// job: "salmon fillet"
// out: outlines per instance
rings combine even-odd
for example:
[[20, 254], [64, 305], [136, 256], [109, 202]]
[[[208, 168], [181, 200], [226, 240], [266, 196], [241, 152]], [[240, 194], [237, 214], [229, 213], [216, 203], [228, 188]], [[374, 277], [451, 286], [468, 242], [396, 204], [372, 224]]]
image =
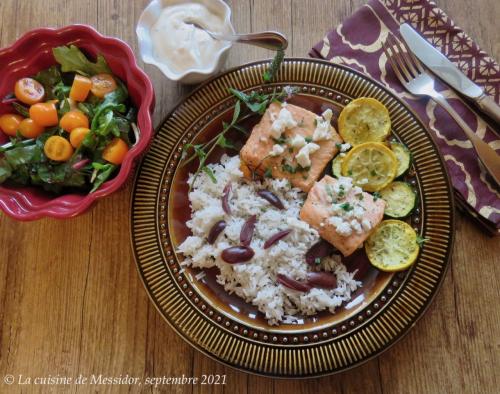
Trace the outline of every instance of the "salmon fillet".
[[318, 231], [321, 237], [331, 243], [345, 256], [350, 255], [360, 247], [376, 226], [382, 221], [385, 205], [384, 200], [380, 199], [375, 200], [371, 194], [362, 191], [359, 187], [353, 186], [351, 178], [342, 178], [338, 180], [326, 175], [322, 180], [316, 183], [310, 191], [300, 213], [300, 218]]
[[275, 178], [287, 178], [293, 186], [307, 192], [321, 175], [325, 167], [338, 151], [336, 144], [343, 142], [333, 127], [329, 125], [331, 138], [313, 142], [318, 145], [319, 149], [309, 154], [311, 164], [309, 169], [305, 170], [298, 165], [296, 156], [300, 149], [291, 147], [287, 142], [297, 135], [302, 136], [310, 141], [315, 131], [317, 114], [295, 105], [287, 104], [285, 108], [290, 112], [297, 124], [296, 126], [286, 129], [281, 136], [281, 145], [285, 150], [274, 157], [268, 156], [277, 142], [272, 136], [271, 130], [274, 121], [283, 107], [278, 103], [271, 103], [259, 123], [255, 125], [249, 138], [240, 153], [244, 175], [250, 177], [255, 173], [261, 176], [265, 175]]

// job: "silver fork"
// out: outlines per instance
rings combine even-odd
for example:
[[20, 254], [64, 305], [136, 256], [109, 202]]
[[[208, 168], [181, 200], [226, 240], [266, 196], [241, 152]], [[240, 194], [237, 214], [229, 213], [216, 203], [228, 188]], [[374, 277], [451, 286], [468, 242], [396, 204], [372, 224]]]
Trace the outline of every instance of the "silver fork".
[[406, 44], [400, 42], [394, 35], [390, 33], [387, 39], [383, 44], [383, 49], [397, 77], [403, 86], [411, 93], [417, 96], [427, 96], [444, 108], [459, 125], [473, 145], [481, 162], [486, 169], [498, 185], [500, 185], [500, 156], [489, 145], [479, 138], [447, 101], [443, 95], [435, 90], [434, 85], [434, 80], [406, 46]]

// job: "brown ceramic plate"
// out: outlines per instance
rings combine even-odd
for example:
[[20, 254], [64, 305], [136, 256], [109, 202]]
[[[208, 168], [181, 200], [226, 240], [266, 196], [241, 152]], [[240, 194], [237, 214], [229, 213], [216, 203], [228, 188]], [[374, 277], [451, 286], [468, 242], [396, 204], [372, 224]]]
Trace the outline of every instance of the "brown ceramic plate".
[[[346, 67], [312, 59], [291, 59], [286, 61], [274, 83], [263, 85], [260, 77], [269, 63], [257, 62], [235, 68], [202, 85], [181, 102], [164, 121], [137, 174], [132, 200], [132, 243], [138, 269], [148, 293], [157, 308], [173, 328], [194, 347], [219, 361], [248, 372], [281, 377], [306, 377], [338, 372], [359, 364], [381, 353], [404, 335], [427, 308], [437, 291], [445, 274], [451, 252], [454, 228], [452, 194], [443, 162], [429, 134], [416, 116], [394, 94], [367, 77]], [[223, 120], [230, 120], [234, 101], [228, 90], [228, 86], [244, 91], [281, 89], [287, 85], [298, 87], [301, 93], [289, 101], [319, 114], [330, 107], [336, 115], [353, 99], [362, 96], [375, 97], [386, 105], [390, 112], [394, 138], [406, 144], [413, 154], [413, 165], [406, 177], [419, 193], [419, 205], [408, 221], [421, 236], [428, 238], [417, 261], [409, 270], [394, 274], [382, 273], [371, 266], [362, 250], [345, 261], [349, 271], [358, 270], [357, 277], [364, 285], [334, 314], [324, 312], [302, 319], [301, 324], [269, 326], [257, 309], [236, 296], [227, 294], [215, 280], [216, 271], [210, 269], [202, 280], [196, 280], [197, 269], [181, 269], [182, 256], [176, 253], [177, 246], [190, 234], [185, 224], [190, 217], [186, 179], [195, 167], [179, 166], [182, 148], [185, 143], [205, 141], [219, 131]], [[259, 119], [251, 119], [247, 126], [251, 127]], [[215, 154], [211, 161], [218, 161]]]

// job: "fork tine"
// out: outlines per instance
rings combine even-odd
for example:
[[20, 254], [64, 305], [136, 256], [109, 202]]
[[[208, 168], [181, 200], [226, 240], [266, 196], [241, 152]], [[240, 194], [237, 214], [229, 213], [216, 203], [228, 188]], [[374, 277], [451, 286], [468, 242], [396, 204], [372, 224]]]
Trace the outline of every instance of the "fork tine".
[[398, 65], [400, 70], [405, 77], [408, 83], [415, 78], [410, 72], [405, 60], [402, 56], [401, 51], [396, 44], [395, 37], [390, 32], [387, 38], [388, 43], [392, 52], [391, 59], [395, 61]]
[[390, 64], [393, 70], [400, 82], [404, 85], [409, 82], [404, 78], [404, 77], [399, 68], [399, 66], [394, 60], [394, 55], [390, 52], [392, 51], [393, 53], [392, 47], [386, 42], [385, 41], [382, 45], [383, 49]]
[[401, 57], [401, 58], [409, 71], [413, 78], [416, 78], [419, 74], [419, 73], [415, 67], [411, 58], [409, 55], [409, 51], [410, 52], [408, 48], [402, 44], [400, 40], [393, 36], [393, 40]]
[[423, 73], [426, 71], [425, 70], [422, 64], [415, 56], [406, 43], [406, 42], [403, 41], [402, 44], [406, 50], [406, 52], [414, 65], [418, 69], [419, 73]]

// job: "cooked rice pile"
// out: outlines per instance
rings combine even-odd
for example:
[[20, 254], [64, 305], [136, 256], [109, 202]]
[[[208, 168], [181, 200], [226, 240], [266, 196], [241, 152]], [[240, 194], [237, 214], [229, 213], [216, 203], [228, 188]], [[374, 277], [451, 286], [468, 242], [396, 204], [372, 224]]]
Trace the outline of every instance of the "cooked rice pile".
[[[199, 175], [189, 195], [192, 212], [192, 219], [186, 223], [193, 235], [188, 237], [177, 249], [187, 257], [183, 264], [199, 268], [207, 268], [215, 266], [221, 271], [216, 280], [230, 293], [234, 293], [257, 307], [265, 316], [269, 324], [275, 325], [281, 322], [292, 323], [300, 321], [300, 315], [312, 315], [327, 308], [332, 314], [337, 307], [351, 298], [352, 294], [362, 283], [353, 279], [354, 273], [348, 273], [339, 256], [323, 258], [321, 264], [317, 269], [334, 272], [337, 278], [337, 288], [332, 290], [314, 288], [305, 293], [289, 289], [276, 282], [276, 275], [280, 273], [298, 280], [305, 279], [310, 268], [304, 258], [306, 251], [319, 240], [318, 232], [299, 219], [299, 212], [306, 195], [296, 188], [292, 188], [286, 179], [266, 179], [263, 183], [246, 181], [240, 169], [240, 156], [229, 157], [224, 155], [220, 163], [209, 165], [218, 183], [213, 182], [205, 172]], [[257, 215], [257, 222], [254, 235], [250, 246], [255, 251], [255, 255], [249, 262], [231, 265], [224, 262], [220, 257], [223, 249], [240, 244], [240, 231], [245, 220], [252, 215]], [[279, 210], [257, 195], [256, 191], [263, 188], [271, 191], [279, 197], [285, 206], [285, 210]], [[224, 219], [228, 225], [213, 245], [207, 244], [206, 237], [214, 223]], [[231, 215], [227, 215], [222, 209], [221, 198], [224, 187], [228, 182], [232, 182], [232, 192], [230, 197]], [[263, 248], [264, 242], [277, 232], [286, 229], [292, 229], [291, 233], [267, 250]], [[192, 174], [189, 180], [190, 185], [193, 179]]]

